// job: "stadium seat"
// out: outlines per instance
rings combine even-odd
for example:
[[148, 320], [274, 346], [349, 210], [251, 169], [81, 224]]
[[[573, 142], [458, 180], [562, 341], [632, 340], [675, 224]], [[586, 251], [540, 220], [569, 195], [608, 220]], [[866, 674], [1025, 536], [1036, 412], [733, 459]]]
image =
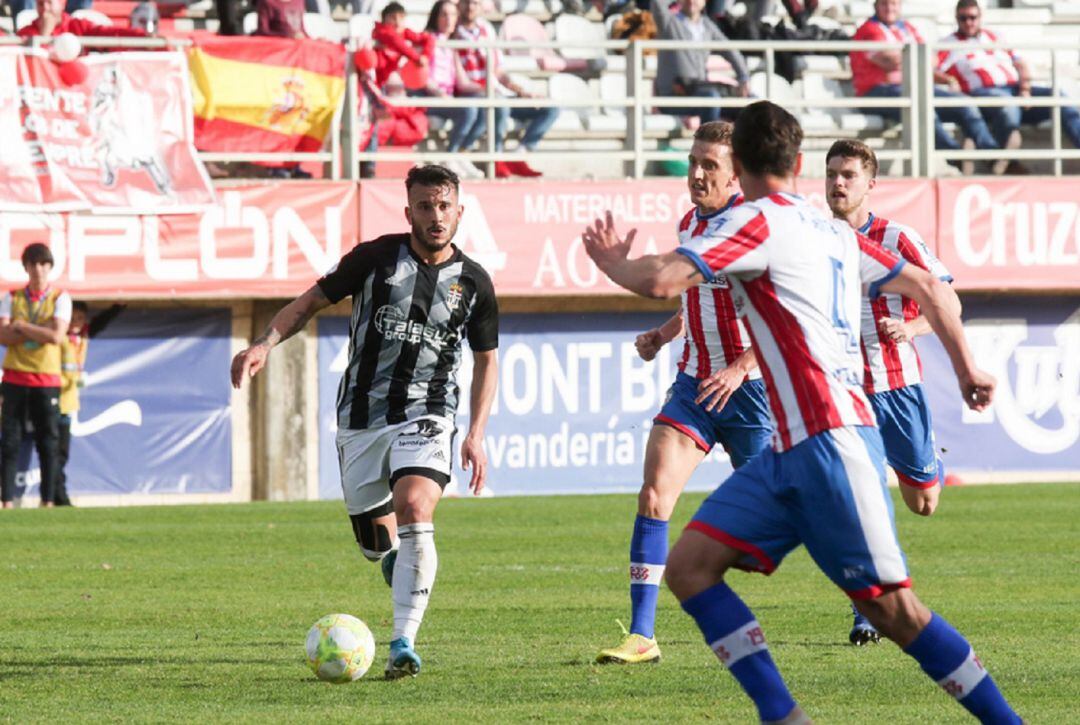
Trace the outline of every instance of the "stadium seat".
[[257, 30], [258, 24], [258, 17], [256, 12], [249, 12], [244, 15], [242, 22], [242, 30], [245, 35], [252, 35]]
[[554, 36], [557, 41], [578, 43], [575, 47], [562, 48], [559, 53], [566, 59], [590, 59], [603, 58], [606, 53], [601, 44], [607, 40], [603, 24], [590, 21], [581, 16], [564, 14], [556, 18], [554, 25], [555, 29]]
[[89, 8], [75, 10], [72, 14], [72, 17], [84, 19], [97, 25], [106, 26], [112, 26], [113, 22], [111, 18], [102, 12]]
[[365, 40], [370, 39], [376, 21], [372, 15], [356, 13], [350, 17], [348, 23], [348, 30], [350, 38]]
[[624, 123], [627, 112], [627, 107], [606, 105], [611, 101], [625, 101], [627, 97], [626, 90], [626, 75], [618, 73], [604, 73], [599, 80], [600, 97], [604, 104], [601, 109], [605, 115], [619, 119]]
[[[558, 72], [567, 69], [567, 62], [551, 48], [534, 47], [529, 49], [506, 50], [505, 55], [508, 70], [529, 71], [537, 68], [547, 71]], [[550, 39], [546, 29], [537, 19], [528, 15], [518, 13], [505, 17], [498, 34], [499, 40], [533, 43], [547, 43]], [[520, 57], [529, 56], [534, 60], [535, 66], [524, 67], [526, 64], [514, 60], [515, 56]]]
[[338, 27], [331, 17], [318, 13], [304, 13], [303, 20], [304, 31], [312, 38], [321, 39], [333, 42], [340, 42], [342, 38]]
[[33, 23], [37, 19], [38, 15], [36, 9], [24, 9], [18, 13], [15, 19], [15, 27], [17, 31]]
[[[576, 75], [565, 73], [557, 73], [548, 80], [549, 96], [554, 99], [577, 102], [582, 101], [599, 101], [598, 96], [594, 94], [587, 81]], [[597, 108], [579, 107], [565, 109], [577, 113], [584, 127], [587, 118], [597, 112]]]

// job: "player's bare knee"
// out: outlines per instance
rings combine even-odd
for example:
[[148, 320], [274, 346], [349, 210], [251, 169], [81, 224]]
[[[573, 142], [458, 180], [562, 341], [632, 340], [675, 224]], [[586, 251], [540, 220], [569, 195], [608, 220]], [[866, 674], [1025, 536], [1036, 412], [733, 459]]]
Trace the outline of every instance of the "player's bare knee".
[[709, 540], [703, 541], [696, 532], [687, 532], [675, 545], [669, 554], [665, 571], [665, 580], [669, 588], [678, 599], [682, 601], [722, 581], [725, 572], [734, 561], [724, 545]]
[[662, 487], [654, 482], [647, 481], [639, 492], [638, 503], [638, 513], [643, 516], [664, 521], [669, 520], [679, 494], [664, 491]]
[[364, 513], [350, 515], [350, 519], [356, 540], [364, 557], [370, 561], [378, 561], [385, 557], [392, 549], [394, 545], [394, 536], [386, 519], [393, 511], [392, 505], [389, 501]]
[[931, 615], [929, 611], [909, 588], [904, 588], [889, 592], [873, 599], [855, 601], [855, 606], [882, 634], [902, 647], [907, 646], [928, 623]]

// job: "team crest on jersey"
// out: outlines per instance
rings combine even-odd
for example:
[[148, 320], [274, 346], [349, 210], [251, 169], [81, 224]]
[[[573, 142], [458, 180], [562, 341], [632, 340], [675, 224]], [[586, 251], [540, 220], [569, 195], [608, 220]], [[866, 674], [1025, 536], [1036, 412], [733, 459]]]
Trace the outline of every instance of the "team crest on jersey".
[[456, 310], [462, 298], [463, 292], [463, 288], [461, 284], [457, 283], [453, 283], [449, 285], [446, 297], [446, 304], [450, 310]]

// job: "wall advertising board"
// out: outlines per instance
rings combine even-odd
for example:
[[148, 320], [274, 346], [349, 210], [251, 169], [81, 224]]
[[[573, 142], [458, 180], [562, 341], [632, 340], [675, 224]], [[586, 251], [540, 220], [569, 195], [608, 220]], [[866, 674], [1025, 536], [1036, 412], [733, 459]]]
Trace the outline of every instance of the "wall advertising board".
[[[102, 334], [90, 341], [87, 365], [87, 384], [81, 394], [81, 408], [72, 424], [71, 459], [67, 467], [69, 493], [74, 496], [106, 494], [185, 494], [226, 493], [232, 489], [230, 384], [227, 375], [230, 359], [231, 315], [226, 309], [174, 309], [166, 310], [126, 310]], [[36, 453], [28, 436], [24, 441], [16, 496], [37, 498], [40, 479]]]

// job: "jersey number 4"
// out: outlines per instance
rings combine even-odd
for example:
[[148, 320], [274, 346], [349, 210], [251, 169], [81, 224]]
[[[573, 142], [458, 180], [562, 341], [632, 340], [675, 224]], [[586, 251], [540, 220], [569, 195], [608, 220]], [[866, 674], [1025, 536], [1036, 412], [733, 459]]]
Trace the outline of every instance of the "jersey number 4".
[[847, 352], [859, 352], [859, 341], [848, 320], [844, 309], [846, 288], [843, 273], [843, 263], [838, 259], [830, 257], [832, 268], [832, 323], [838, 334], [844, 340]]

